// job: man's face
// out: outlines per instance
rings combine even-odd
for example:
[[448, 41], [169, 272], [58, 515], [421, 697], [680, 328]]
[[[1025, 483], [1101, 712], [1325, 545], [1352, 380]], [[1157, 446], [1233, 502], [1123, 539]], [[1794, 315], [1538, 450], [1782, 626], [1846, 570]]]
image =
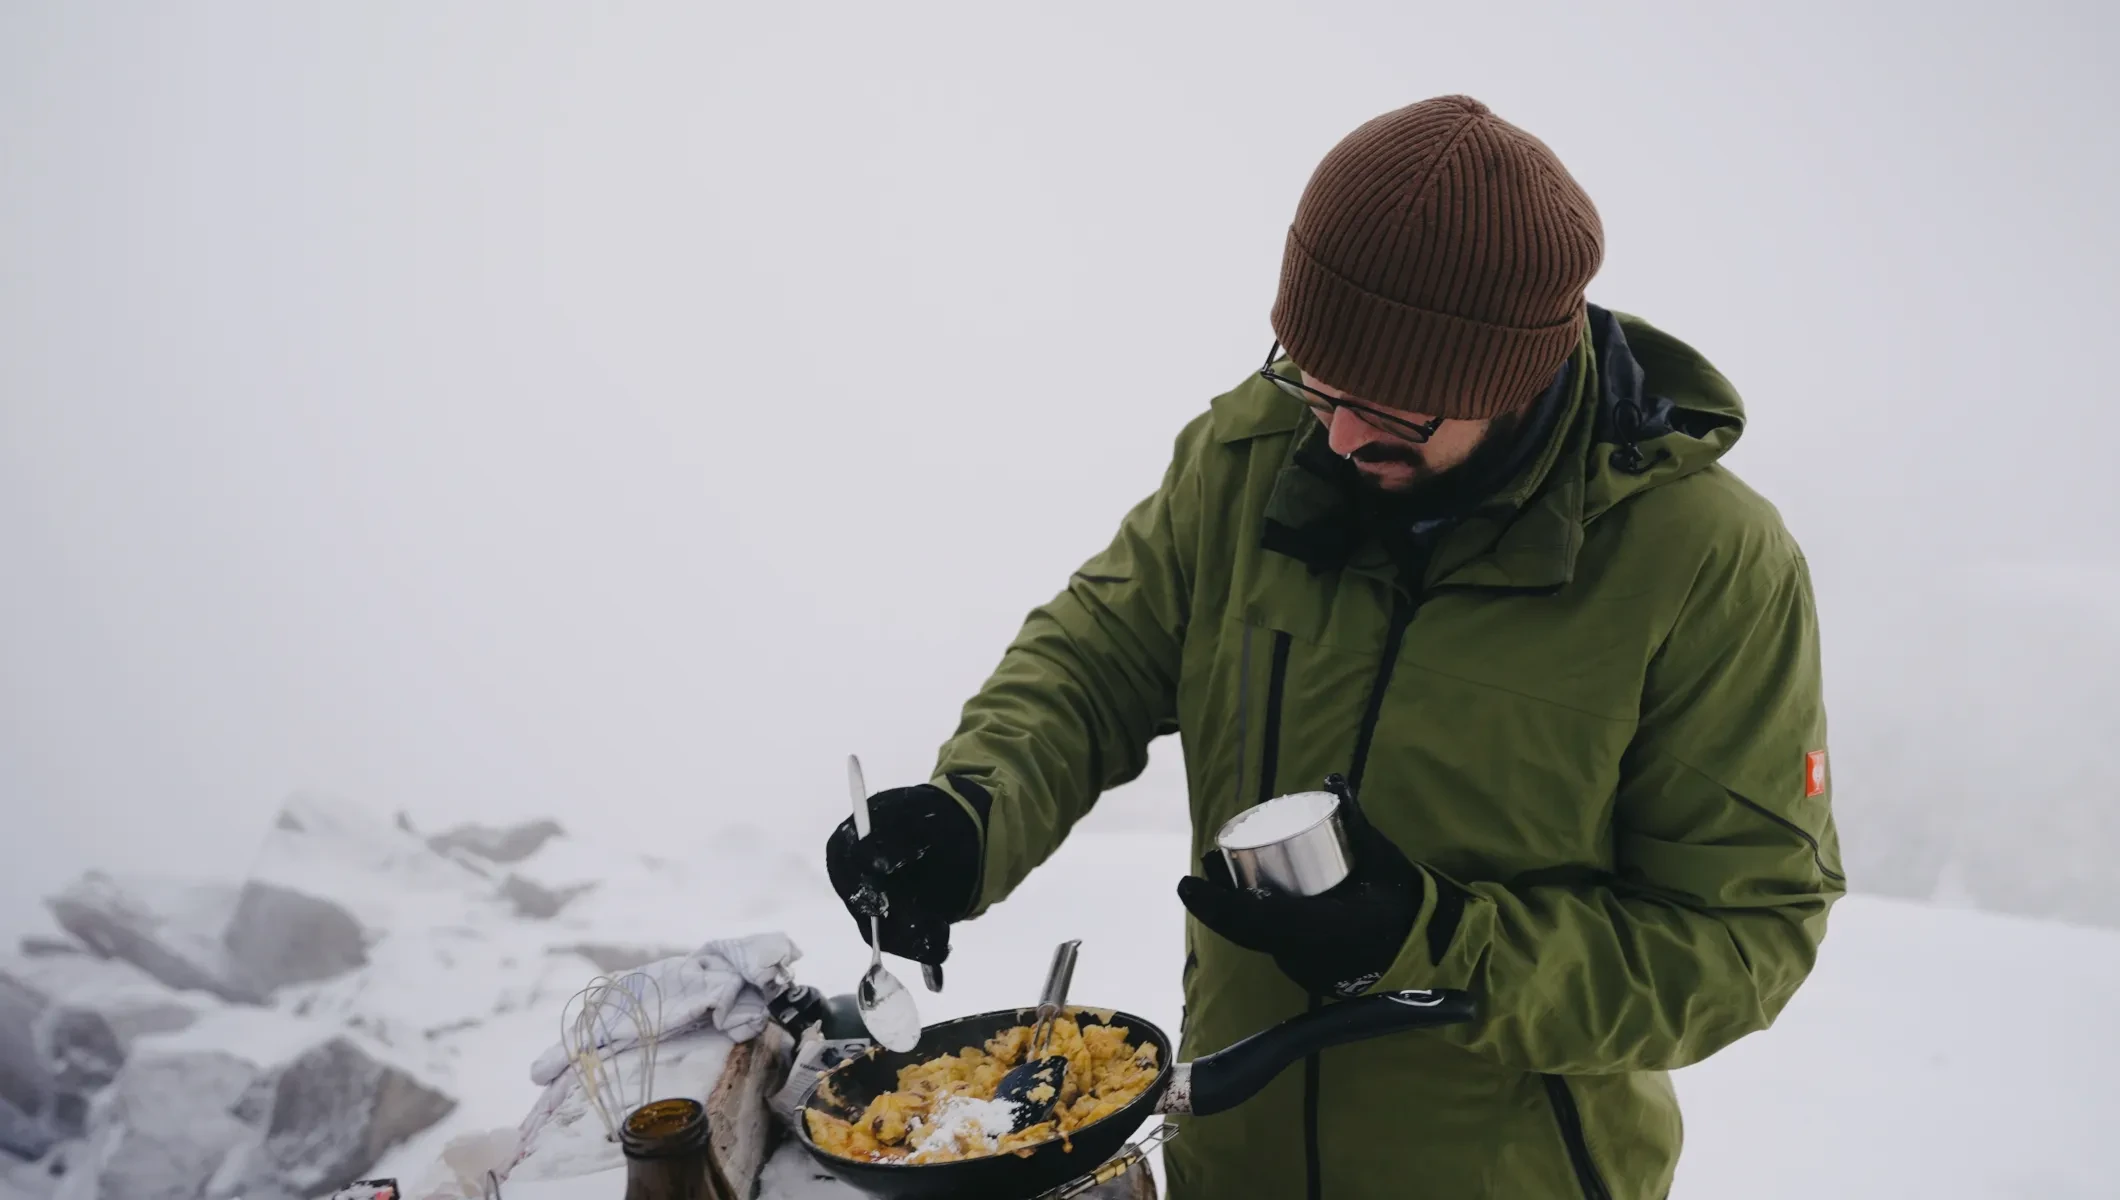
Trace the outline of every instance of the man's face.
[[[1334, 453], [1348, 459], [1370, 486], [1389, 495], [1411, 493], [1465, 464], [1497, 433], [1494, 419], [1444, 421], [1426, 443], [1417, 443], [1378, 428], [1352, 408], [1336, 408], [1330, 416], [1312, 411], [1328, 429], [1328, 445]], [[1303, 373], [1305, 384], [1335, 399], [1360, 400]], [[1414, 423], [1426, 423], [1431, 415], [1393, 412]]]

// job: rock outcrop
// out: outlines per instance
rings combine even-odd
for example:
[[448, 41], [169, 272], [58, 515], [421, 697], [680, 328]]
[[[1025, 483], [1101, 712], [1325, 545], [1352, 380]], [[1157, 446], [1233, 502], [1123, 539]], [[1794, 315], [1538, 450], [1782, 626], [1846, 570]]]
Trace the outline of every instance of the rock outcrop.
[[26, 1160], [40, 1157], [61, 1139], [53, 1127], [52, 1113], [58, 1085], [38, 1046], [38, 1029], [47, 1004], [43, 996], [4, 976], [0, 976], [0, 1149]]
[[[72, 1012], [92, 1014], [113, 1036], [122, 1057], [140, 1037], [178, 1031], [193, 1024], [200, 1010], [220, 1007], [216, 999], [197, 992], [177, 993], [128, 963], [81, 954], [0, 960], [0, 977], [49, 1001], [55, 1013], [47, 1018], [46, 1037], [51, 1037], [50, 1023], [63, 1022], [70, 1025], [82, 1018], [63, 1015]], [[70, 1027], [62, 1036], [78, 1041]]]
[[557, 888], [550, 888], [519, 875], [509, 874], [500, 890], [500, 897], [511, 905], [518, 916], [534, 920], [548, 920], [557, 916], [568, 903], [591, 889], [586, 885]]
[[261, 1004], [265, 993], [234, 978], [218, 937], [235, 905], [235, 891], [202, 885], [151, 885], [163, 894], [158, 904], [142, 883], [122, 882], [102, 872], [92, 871], [47, 903], [60, 925], [94, 953], [130, 963], [171, 988], [203, 991], [234, 1003]]
[[386, 1149], [434, 1124], [454, 1110], [455, 1101], [393, 1066], [380, 1062], [348, 1039], [335, 1038], [301, 1055], [278, 1073], [264, 1143], [265, 1156], [282, 1178], [299, 1191], [326, 1189], [342, 1184], [376, 1162]]
[[260, 993], [269, 993], [287, 985], [327, 980], [360, 968], [368, 962], [365, 934], [359, 922], [339, 904], [284, 887], [254, 880], [244, 884], [221, 942], [232, 974]]
[[493, 1136], [457, 1147], [482, 1161], [512, 1151], [519, 1107], [492, 1113], [495, 1038], [521, 1037], [522, 1069], [550, 1040], [565, 995], [591, 977], [670, 957], [694, 930], [696, 911], [743, 912], [753, 894], [780, 894], [750, 872], [749, 846], [716, 851], [745, 872], [705, 873], [732, 886], [700, 888], [700, 868], [565, 837], [547, 820], [503, 828], [464, 827], [439, 836], [326, 794], [302, 794], [285, 801], [239, 886], [92, 872], [47, 901], [61, 928], [0, 957], [0, 1200], [314, 1200], [356, 1179], [390, 1172], [424, 1187], [406, 1143], [430, 1131], [443, 1140], [473, 1118]]
[[510, 826], [497, 828], [473, 824], [466, 824], [429, 838], [428, 843], [437, 853], [446, 854], [460, 851], [496, 864], [515, 864], [537, 852], [548, 840], [564, 835], [561, 826], [548, 818]]
[[108, 1094], [98, 1102], [85, 1152], [71, 1166], [55, 1200], [198, 1200], [232, 1151], [256, 1137], [256, 1131], [229, 1111], [258, 1075], [254, 1065], [220, 1052], [186, 1052], [143, 1056], [126, 1064]]
[[63, 1003], [49, 1009], [40, 1024], [40, 1049], [53, 1071], [54, 1083], [61, 1089], [83, 1095], [91, 1094], [115, 1080], [126, 1059], [126, 1050], [107, 1018], [96, 1009]]
[[84, 1142], [76, 1145], [55, 1200], [297, 1200], [332, 1190], [369, 1170], [390, 1147], [436, 1123], [454, 1109], [454, 1100], [399, 1068], [384, 1063], [348, 1038], [333, 1036], [271, 1071], [235, 1055], [215, 1051], [146, 1052], [126, 1063], [93, 1108]]

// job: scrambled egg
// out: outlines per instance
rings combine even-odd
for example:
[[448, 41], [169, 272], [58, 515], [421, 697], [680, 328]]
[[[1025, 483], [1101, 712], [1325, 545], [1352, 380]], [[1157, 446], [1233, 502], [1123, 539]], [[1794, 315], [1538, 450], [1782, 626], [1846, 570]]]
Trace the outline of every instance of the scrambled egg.
[[[839, 1157], [872, 1162], [937, 1163], [1007, 1152], [1025, 1153], [1040, 1143], [1067, 1136], [1119, 1110], [1140, 1096], [1154, 1081], [1159, 1071], [1156, 1044], [1128, 1045], [1128, 1028], [1106, 1025], [1080, 1025], [1070, 1015], [1055, 1020], [1046, 1055], [1064, 1056], [1069, 1063], [1051, 1119], [1018, 1132], [992, 1137], [973, 1123], [937, 1137], [933, 1119], [941, 1107], [959, 1096], [972, 1101], [991, 1101], [1005, 1072], [1023, 1061], [1033, 1031], [1024, 1025], [1001, 1031], [980, 1048], [971, 1048], [899, 1069], [896, 1090], [876, 1096], [856, 1119], [849, 1121], [813, 1108], [803, 1112], [812, 1140], [821, 1148]], [[827, 1079], [818, 1094], [828, 1103], [836, 1102]]]

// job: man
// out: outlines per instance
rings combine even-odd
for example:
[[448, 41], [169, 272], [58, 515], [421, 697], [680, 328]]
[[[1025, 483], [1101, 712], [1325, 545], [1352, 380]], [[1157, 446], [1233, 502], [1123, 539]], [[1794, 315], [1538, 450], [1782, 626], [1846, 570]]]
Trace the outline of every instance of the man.
[[[1278, 350], [1184, 430], [1162, 484], [1052, 602], [1033, 613], [941, 753], [932, 783], [878, 794], [868, 843], [843, 826], [827, 847], [832, 879], [857, 916], [875, 890], [888, 897], [884, 949], [930, 963], [947, 955], [949, 926], [1006, 897], [1104, 791], [1136, 776], [1156, 735], [1181, 733], [1200, 874], [1186, 878], [1185, 1055], [1213, 1051], [1314, 1005], [1384, 988], [1463, 988], [1479, 997], [1478, 1021], [1324, 1051], [1230, 1113], [1188, 1120], [1166, 1155], [1173, 1198], [1568, 1197], [1656, 1200], [1672, 1185], [1681, 1118], [1667, 1074], [1771, 1023], [1809, 971], [1843, 881], [1832, 819], [1813, 594], [1803, 557], [1771, 506], [1718, 464], [1744, 424], [1738, 395], [1700, 353], [1644, 322], [1587, 305], [1583, 292], [1603, 259], [1597, 210], [1546, 146], [1467, 97], [1443, 97], [1380, 116], [1350, 134], [1322, 160], [1295, 213], [1271, 319]], [[1340, 773], [1357, 789], [1356, 872], [1330, 894], [1306, 899], [1237, 890], [1213, 861], [1213, 833], [1239, 810]]]

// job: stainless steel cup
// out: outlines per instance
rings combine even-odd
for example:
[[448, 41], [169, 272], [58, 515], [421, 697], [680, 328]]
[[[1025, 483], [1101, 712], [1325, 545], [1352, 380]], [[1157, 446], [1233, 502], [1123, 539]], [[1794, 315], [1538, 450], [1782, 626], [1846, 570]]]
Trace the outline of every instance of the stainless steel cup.
[[1346, 879], [1352, 868], [1352, 851], [1341, 819], [1339, 798], [1329, 791], [1295, 793], [1275, 798], [1236, 815], [1217, 832], [1216, 843], [1239, 887], [1308, 896], [1326, 892]]

